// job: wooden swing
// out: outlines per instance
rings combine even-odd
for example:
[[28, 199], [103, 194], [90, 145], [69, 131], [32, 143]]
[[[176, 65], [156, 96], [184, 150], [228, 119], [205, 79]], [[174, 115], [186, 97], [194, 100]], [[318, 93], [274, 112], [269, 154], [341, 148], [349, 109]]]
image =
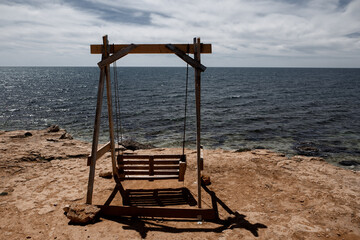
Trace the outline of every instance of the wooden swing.
[[[86, 204], [92, 204], [92, 200], [96, 160], [109, 151], [111, 152], [112, 166], [113, 175], [116, 184], [112, 193], [104, 205], [96, 205], [101, 208], [101, 213], [105, 215], [120, 216], [140, 216], [184, 218], [213, 219], [217, 218], [216, 205], [211, 209], [201, 209], [201, 173], [203, 164], [202, 162], [200, 140], [200, 86], [201, 72], [205, 71], [206, 67], [200, 63], [200, 53], [211, 53], [211, 44], [201, 44], [199, 38], [195, 39], [193, 44], [151, 44], [109, 45], [107, 36], [103, 36], [103, 45], [91, 45], [91, 54], [102, 54], [102, 59], [98, 64], [100, 71], [100, 75], [92, 147], [91, 154], [88, 159], [88, 166], [90, 166]], [[109, 206], [118, 191], [122, 195], [124, 205], [128, 205], [130, 193], [134, 191], [124, 189], [122, 185], [122, 181], [131, 180], [147, 180], [151, 181], [156, 180], [177, 179], [183, 182], [186, 166], [186, 157], [183, 149], [183, 154], [177, 155], [135, 155], [119, 154], [116, 158], [115, 151], [114, 129], [113, 125], [110, 74], [110, 64], [129, 54], [175, 54], [195, 69], [195, 88], [197, 133], [196, 140], [197, 164], [197, 176], [198, 194], [197, 209], [166, 208], [156, 207]], [[98, 144], [100, 125], [100, 120], [104, 86], [104, 80], [106, 85], [108, 117], [109, 125], [110, 142], [98, 149]], [[194, 59], [187, 55], [188, 54], [194, 54]]]

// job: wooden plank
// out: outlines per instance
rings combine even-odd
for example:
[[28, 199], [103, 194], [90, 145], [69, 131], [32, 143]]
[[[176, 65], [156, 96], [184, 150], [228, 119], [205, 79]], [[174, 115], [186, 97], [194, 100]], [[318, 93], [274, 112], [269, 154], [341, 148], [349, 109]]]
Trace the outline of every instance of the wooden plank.
[[[116, 176], [117, 172], [116, 164], [115, 151], [114, 129], [113, 125], [113, 121], [112, 117], [113, 117], [112, 107], [111, 86], [110, 72], [110, 68], [108, 65], [104, 65], [107, 66], [103, 69], [105, 69], [106, 81], [105, 80], [106, 86], [107, 100], [108, 120], [109, 125], [110, 145], [111, 154], [112, 166], [113, 176]], [[106, 42], [104, 42], [105, 49], [108, 50], [108, 45], [107, 36], [106, 38]], [[104, 53], [105, 59], [109, 55], [108, 51], [105, 51]]]
[[149, 174], [150, 176], [154, 175], [154, 158], [152, 155], [149, 160]]
[[154, 217], [177, 218], [186, 218], [197, 219], [199, 215], [205, 220], [210, 220], [215, 219], [216, 215], [215, 211], [212, 209], [189, 209], [175, 208], [153, 207], [144, 207], [122, 206], [111, 206], [97, 205], [101, 210], [99, 215], [108, 216], [137, 216]]
[[184, 181], [184, 177], [186, 168], [186, 163], [182, 162], [179, 164], [179, 181]]
[[[137, 160], [124, 160], [122, 164], [125, 165], [129, 164], [136, 165], [149, 165], [149, 161]], [[159, 164], [157, 165], [166, 164], [179, 164], [179, 160], [154, 160], [154, 164]]]
[[124, 173], [126, 175], [145, 175], [151, 176], [162, 175], [179, 175], [179, 171], [177, 170], [176, 170], [159, 171], [155, 171], [150, 175], [150, 172], [145, 170], [125, 170]]
[[[119, 167], [125, 170], [137, 170], [135, 169], [141, 170], [145, 170], [149, 169], [149, 167], [145, 165], [119, 165]], [[168, 169], [179, 169], [179, 165], [154, 165], [153, 169], [155, 170]]]
[[[197, 159], [197, 174], [198, 196], [198, 208], [201, 208], [201, 148], [200, 150], [201, 144], [201, 91], [201, 73], [198, 68], [195, 68], [195, 84], [196, 114], [196, 137]], [[194, 59], [200, 63], [200, 38], [194, 38], [194, 49], [195, 47]]]
[[199, 62], [195, 60], [179, 49], [175, 47], [175, 46], [171, 44], [167, 44], [166, 47], [173, 51], [176, 55], [182, 59], [187, 63], [193, 67], [202, 70], [200, 71], [205, 71], [206, 69], [206, 67]]
[[[131, 50], [128, 54], [173, 54], [174, 52], [167, 48], [165, 44], [136, 44], [137, 46], [136, 48]], [[177, 48], [186, 53], [193, 54], [194, 52], [194, 46], [191, 44], [171, 44], [173, 45]], [[91, 54], [101, 54], [102, 52], [102, 47], [104, 47], [100, 44], [92, 44], [94, 45], [90, 45], [90, 50]], [[110, 53], [114, 53], [119, 51], [124, 48], [129, 46], [129, 44], [116, 44], [110, 46]], [[201, 44], [201, 53], [206, 54], [211, 54], [212, 52], [212, 45], [210, 44]]]
[[[105, 153], [109, 151], [111, 147], [110, 140], [108, 143], [104, 145], [97, 151], [96, 156], [96, 160], [97, 160], [102, 157]], [[90, 166], [90, 161], [91, 163], [92, 156], [89, 156], [88, 159], [88, 166]]]
[[179, 159], [183, 156], [181, 155], [119, 155], [123, 157], [123, 159], [150, 159], [148, 158], [153, 157], [155, 159], [168, 159], [166, 158], [173, 159]]
[[112, 55], [107, 57], [98, 63], [98, 66], [101, 68], [108, 65], [121, 58], [125, 56], [133, 49], [137, 47], [136, 45], [132, 44], [116, 52]]
[[91, 154], [92, 158], [90, 162], [90, 166], [88, 183], [87, 196], [86, 203], [88, 204], [92, 204], [92, 200], [93, 188], [95, 174], [96, 156], [98, 145], [99, 134], [100, 128], [100, 124], [101, 112], [104, 86], [105, 74], [103, 69], [101, 69], [100, 72], [100, 76], [98, 88], [96, 111], [95, 117], [94, 128], [92, 146], [92, 152]]
[[163, 180], [174, 179], [178, 179], [178, 175], [166, 175], [155, 176], [151, 176], [135, 175], [137, 176], [130, 175], [132, 176], [127, 175], [126, 176], [119, 178], [122, 180]]

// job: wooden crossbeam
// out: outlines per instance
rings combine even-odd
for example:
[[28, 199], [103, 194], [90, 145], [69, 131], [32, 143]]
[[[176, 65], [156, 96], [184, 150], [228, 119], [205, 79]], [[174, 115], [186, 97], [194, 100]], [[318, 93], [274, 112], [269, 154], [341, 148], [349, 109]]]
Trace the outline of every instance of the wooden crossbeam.
[[206, 67], [199, 62], [190, 57], [184, 52], [179, 49], [175, 46], [171, 44], [167, 44], [166, 47], [172, 51], [179, 57], [185, 61], [187, 63], [193, 67], [196, 68], [200, 69], [201, 71], [205, 71], [206, 69]]
[[116, 52], [112, 55], [104, 59], [98, 63], [98, 66], [101, 68], [112, 63], [117, 60], [125, 56], [132, 50], [136, 48], [137, 46], [133, 44], [132, 44]]
[[[97, 151], [96, 156], [96, 160], [97, 160], [101, 157], [107, 152], [110, 151], [111, 145], [109, 141], [108, 143], [103, 146]], [[93, 157], [94, 156], [89, 156], [88, 159], [87, 166], [90, 166], [91, 164], [91, 160]]]
[[[137, 46], [136, 48], [131, 50], [128, 54], [173, 54], [173, 51], [172, 51], [166, 47], [166, 44], [136, 44]], [[193, 44], [173, 44], [175, 47], [186, 53], [193, 54], [194, 52], [194, 48]], [[90, 45], [90, 50], [91, 54], [102, 54], [103, 45], [99, 44], [92, 44], [94, 45]], [[129, 44], [116, 44], [108, 46], [110, 47], [110, 53], [114, 53], [119, 51], [124, 48], [129, 46]], [[212, 53], [212, 48], [211, 44], [201, 44], [201, 53], [206, 54], [208, 54]]]

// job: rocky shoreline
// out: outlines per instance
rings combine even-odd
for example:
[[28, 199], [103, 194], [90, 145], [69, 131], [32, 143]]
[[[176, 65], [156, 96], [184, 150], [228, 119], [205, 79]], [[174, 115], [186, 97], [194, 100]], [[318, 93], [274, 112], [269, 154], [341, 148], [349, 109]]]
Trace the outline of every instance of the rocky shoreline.
[[[75, 203], [84, 203], [88, 177], [87, 157], [90, 152], [91, 144], [74, 139], [64, 129], [22, 131], [0, 131], [0, 239], [186, 239], [274, 239], [360, 239], [360, 172], [340, 168], [329, 164], [317, 157], [296, 156], [289, 158], [284, 155], [264, 149], [246, 150], [239, 152], [220, 150], [204, 150], [205, 174], [210, 175], [212, 183], [209, 187], [226, 206], [236, 214], [230, 215], [220, 207], [220, 217], [226, 222], [220, 223], [205, 222], [200, 225], [192, 221], [173, 221], [165, 219], [152, 219], [148, 218], [132, 219], [123, 218], [115, 219], [102, 218], [96, 223], [85, 226], [71, 225], [65, 215], [63, 209], [65, 205]], [[195, 194], [196, 190], [195, 178], [196, 174], [195, 161], [196, 155], [193, 150], [187, 148], [188, 164], [184, 185], [176, 181], [132, 182], [126, 183], [126, 188], [159, 188], [184, 186]], [[97, 162], [94, 195], [94, 203], [100, 204], [104, 202], [114, 187], [113, 179], [99, 177], [99, 173], [111, 170], [109, 153]], [[181, 149], [153, 148], [155, 149], [133, 149], [133, 154], [142, 153], [164, 154], [181, 152]], [[121, 199], [118, 195], [113, 203], [120, 203]], [[210, 204], [205, 196], [204, 205]]]

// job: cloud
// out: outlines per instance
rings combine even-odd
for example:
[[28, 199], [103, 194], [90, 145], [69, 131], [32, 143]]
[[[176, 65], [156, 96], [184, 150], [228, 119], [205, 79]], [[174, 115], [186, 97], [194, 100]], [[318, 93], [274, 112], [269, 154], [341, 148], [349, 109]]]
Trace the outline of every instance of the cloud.
[[[211, 66], [303, 66], [326, 67], [360, 67], [360, 14], [360, 0], [308, 0], [304, 1], [286, 0], [261, 0], [251, 1], [241, 0], [207, 1], [203, 0], [193, 1], [147, 0], [134, 1], [112, 0], [71, 0], [57, 1], [31, 0], [29, 1], [7, 1], [0, 3], [0, 55], [1, 53], [0, 65], [95, 65], [100, 56], [89, 55], [89, 43], [101, 43], [101, 36], [108, 33], [110, 40], [119, 43], [168, 43], [191, 42], [193, 37], [201, 35], [202, 41], [213, 44], [213, 55], [203, 57], [204, 62]], [[150, 65], [154, 64], [165, 65], [182, 65], [182, 62], [167, 56], [143, 56], [129, 56], [122, 62], [126, 65]]]

